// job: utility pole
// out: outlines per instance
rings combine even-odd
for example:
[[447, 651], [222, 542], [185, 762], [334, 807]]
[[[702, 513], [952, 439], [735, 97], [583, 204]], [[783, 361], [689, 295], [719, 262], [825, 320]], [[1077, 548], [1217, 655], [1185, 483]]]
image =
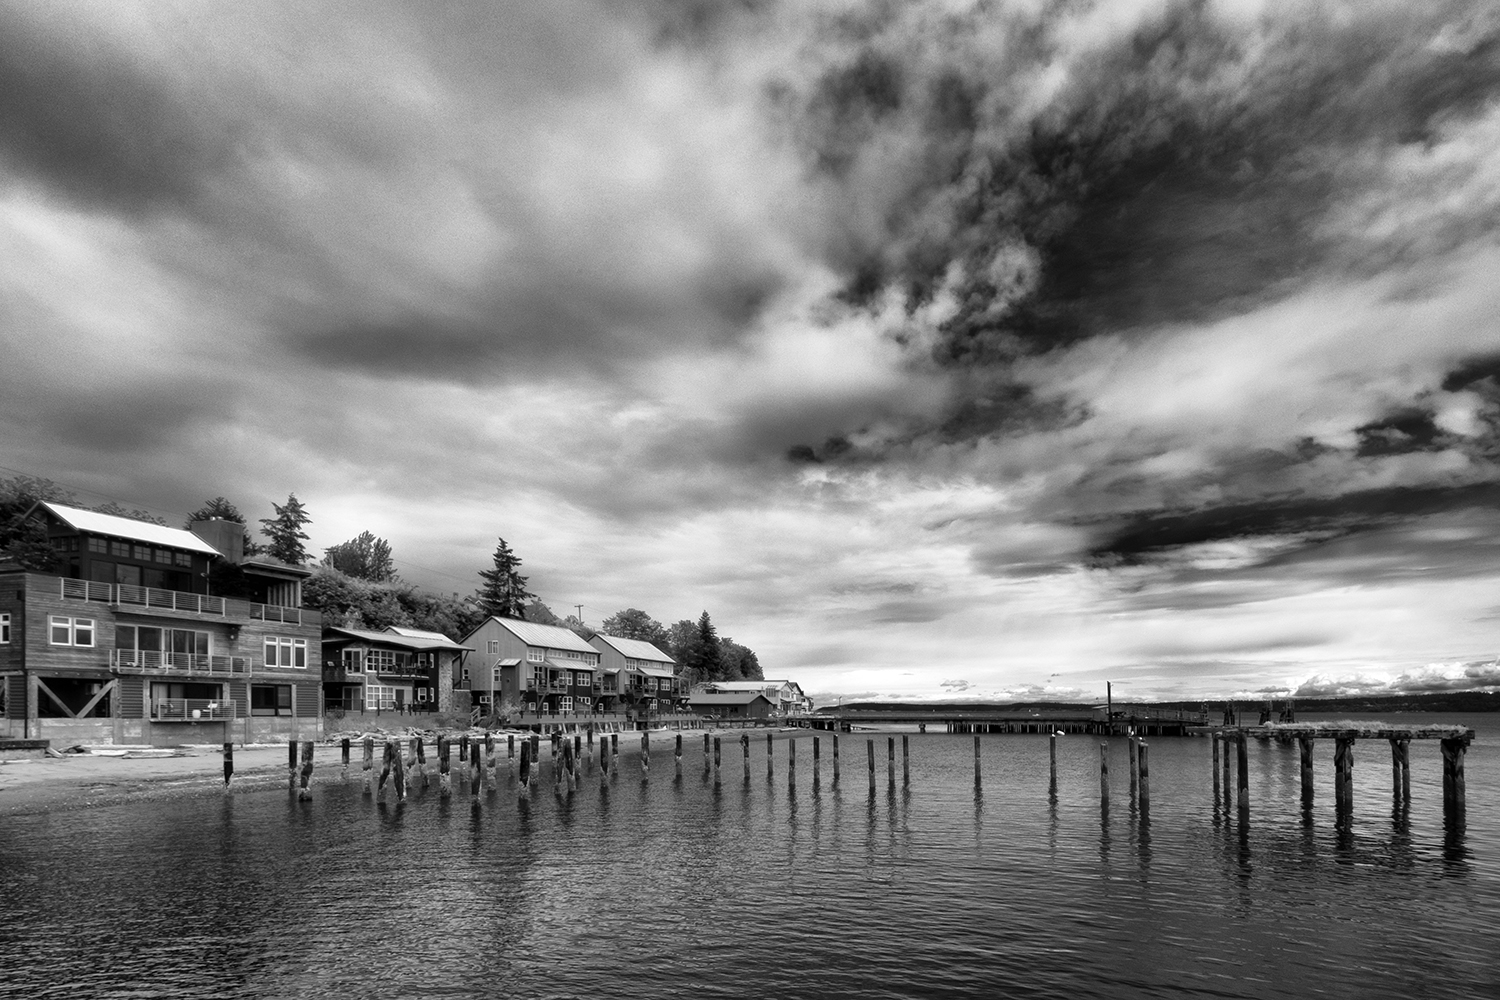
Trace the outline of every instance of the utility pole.
[[582, 613], [582, 604], [575, 605], [577, 613], [577, 617], [580, 622], [582, 622], [581, 611]]

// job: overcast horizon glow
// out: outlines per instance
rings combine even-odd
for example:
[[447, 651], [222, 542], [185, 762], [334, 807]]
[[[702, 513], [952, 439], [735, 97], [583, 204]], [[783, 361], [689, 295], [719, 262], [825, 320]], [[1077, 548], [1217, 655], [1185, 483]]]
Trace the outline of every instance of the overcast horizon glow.
[[1500, 12], [1486, 3], [959, 3], [202, 4], [151, 2], [69, 6], [0, 1], [0, 442], [0, 466], [177, 518], [222, 493], [255, 521], [294, 490], [313, 516], [311, 552], [369, 530], [391, 542], [403, 578], [438, 591], [471, 592], [500, 535], [513, 546], [542, 601], [594, 623], [632, 606], [668, 623], [700, 613], [823, 704], [839, 697], [1101, 699], [1110, 680], [1117, 700], [1418, 691], [1500, 686]]

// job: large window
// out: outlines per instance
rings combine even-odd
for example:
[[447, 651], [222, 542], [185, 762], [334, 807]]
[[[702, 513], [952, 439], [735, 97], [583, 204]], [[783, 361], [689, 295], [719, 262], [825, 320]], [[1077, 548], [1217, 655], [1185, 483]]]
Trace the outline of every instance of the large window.
[[542, 662], [545, 658], [545, 650], [538, 648], [528, 647], [527, 654], [528, 661], [533, 662]]
[[498, 654], [499, 650], [499, 644], [498, 640], [488, 640], [487, 647], [488, 653], [493, 654]]
[[569, 696], [562, 696], [559, 701], [559, 707], [562, 712], [569, 712], [573, 711], [574, 699]]
[[296, 639], [284, 637], [268, 636], [264, 639], [265, 666], [269, 668], [294, 668], [301, 669], [307, 667], [307, 641], [303, 639]]
[[574, 676], [574, 685], [578, 687], [590, 687], [592, 684], [592, 675], [585, 672], [577, 672]]
[[8, 644], [11, 640], [11, 616], [8, 612], [0, 615], [0, 644]]
[[363, 672], [362, 657], [362, 651], [357, 648], [347, 648], [342, 651], [342, 664], [346, 674], [358, 674]]
[[49, 640], [51, 644], [87, 647], [94, 647], [94, 620], [87, 618], [76, 618], [61, 616], [51, 616]]
[[256, 684], [250, 686], [250, 707], [252, 716], [290, 716], [292, 712], [292, 685], [264, 685]]
[[365, 688], [365, 709], [370, 710], [381, 709], [385, 710], [394, 709], [396, 702], [395, 698], [396, 690], [393, 686], [386, 686], [374, 683], [366, 683]]

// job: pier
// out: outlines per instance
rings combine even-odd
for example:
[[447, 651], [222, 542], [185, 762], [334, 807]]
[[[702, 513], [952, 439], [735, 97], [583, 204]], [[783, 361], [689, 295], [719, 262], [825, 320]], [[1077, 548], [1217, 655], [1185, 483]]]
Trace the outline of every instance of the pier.
[[817, 729], [848, 732], [864, 727], [900, 724], [917, 725], [920, 732], [941, 732], [965, 734], [1086, 734], [1110, 736], [1188, 736], [1204, 729], [1209, 722], [1209, 712], [1147, 706], [1051, 707], [1032, 708], [936, 705], [928, 706], [890, 706], [825, 709], [795, 723]]

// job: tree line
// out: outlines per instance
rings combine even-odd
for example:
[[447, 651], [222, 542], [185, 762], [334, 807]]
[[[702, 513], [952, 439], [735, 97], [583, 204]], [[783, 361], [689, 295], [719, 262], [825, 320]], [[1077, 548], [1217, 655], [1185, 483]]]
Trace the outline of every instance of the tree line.
[[[560, 618], [528, 588], [528, 578], [521, 574], [522, 560], [501, 536], [487, 568], [477, 571], [481, 582], [472, 595], [430, 593], [400, 579], [389, 542], [368, 531], [324, 550], [323, 559], [303, 585], [303, 606], [321, 612], [329, 625], [378, 631], [392, 625], [434, 631], [455, 637], [465, 636], [491, 615], [565, 627], [586, 638], [598, 633], [650, 642], [682, 664], [689, 682], [764, 679], [756, 653], [729, 637], [719, 635], [707, 609], [695, 621], [684, 619], [668, 626], [636, 608], [626, 608], [605, 619], [597, 630], [573, 614]], [[72, 493], [49, 480], [25, 475], [0, 480], [0, 557], [39, 572], [56, 572], [56, 556], [40, 523], [25, 516], [38, 501], [48, 501], [166, 526], [167, 521], [144, 510], [125, 508], [114, 502], [86, 508]], [[275, 517], [259, 519], [261, 541], [252, 536], [247, 519], [232, 501], [218, 495], [188, 515], [187, 523], [216, 518], [242, 525], [245, 554], [304, 567], [310, 560], [305, 529], [313, 521], [305, 506], [292, 492], [284, 504], [271, 503]], [[245, 596], [247, 588], [242, 569], [227, 563], [215, 566], [209, 581], [214, 593], [224, 596]]]

